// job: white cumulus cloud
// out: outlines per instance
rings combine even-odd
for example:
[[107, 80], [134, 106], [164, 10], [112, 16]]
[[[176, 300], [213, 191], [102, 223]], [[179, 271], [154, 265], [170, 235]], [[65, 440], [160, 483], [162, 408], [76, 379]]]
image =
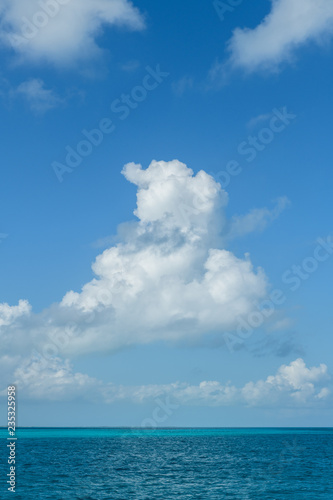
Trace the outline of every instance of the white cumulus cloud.
[[0, 303], [0, 331], [2, 326], [8, 326], [14, 323], [19, 318], [30, 314], [31, 308], [30, 304], [25, 300], [20, 300], [17, 306], [11, 306], [6, 303]]
[[331, 392], [327, 384], [331, 385], [331, 378], [328, 373], [327, 365], [322, 364], [317, 367], [307, 368], [303, 359], [299, 358], [288, 365], [282, 365], [277, 371], [276, 375], [269, 376], [266, 380], [260, 380], [256, 382], [250, 382], [239, 388], [235, 386], [230, 382], [223, 384], [217, 381], [203, 381], [198, 385], [178, 382], [162, 385], [130, 386], [126, 387], [113, 385], [105, 386], [102, 391], [107, 402], [113, 402], [119, 400], [129, 400], [137, 403], [141, 403], [162, 397], [167, 397], [181, 405], [206, 406], [230, 406], [235, 405], [265, 407], [314, 407], [322, 401], [333, 403], [329, 399]]
[[70, 291], [64, 297], [60, 306], [61, 314], [94, 314], [96, 319], [77, 337], [73, 338], [70, 346], [77, 351], [90, 344], [92, 349], [116, 348], [127, 343], [144, 343], [163, 339], [175, 340], [183, 338], [193, 338], [214, 331], [233, 329], [237, 318], [253, 310], [257, 301], [266, 295], [267, 280], [262, 269], [254, 269], [249, 257], [239, 258], [221, 246], [220, 233], [227, 228], [223, 209], [228, 201], [227, 195], [211, 176], [202, 171], [196, 174], [184, 164], [176, 160], [169, 162], [153, 161], [145, 171], [140, 165], [127, 164], [122, 172], [128, 180], [137, 185], [137, 207], [134, 212], [140, 221], [121, 228], [123, 242], [106, 250], [98, 256], [92, 267], [96, 277], [82, 288], [81, 292]]
[[[80, 372], [75, 372], [69, 361], [55, 356], [46, 359], [36, 354], [30, 356], [4, 356], [0, 358], [0, 371], [4, 376], [0, 380], [10, 380], [21, 390], [23, 399], [58, 401], [80, 399], [109, 404], [119, 401], [124, 401], [136, 404], [144, 404], [162, 399], [181, 406], [221, 407], [226, 406], [280, 408], [301, 408], [332, 407], [332, 379], [325, 364], [308, 368], [303, 359], [299, 358], [287, 365], [280, 366], [275, 375], [268, 376], [265, 380], [251, 381], [240, 387], [235, 386], [230, 380], [224, 383], [214, 380], [203, 381], [196, 385], [179, 381], [161, 385], [155, 384], [136, 386], [117, 385], [110, 382], [105, 383]], [[0, 386], [0, 396], [6, 396], [6, 387]]]
[[[163, 341], [197, 341], [208, 334], [220, 335], [237, 329], [239, 319], [257, 310], [258, 302], [267, 296], [268, 280], [262, 268], [254, 268], [249, 255], [235, 255], [227, 248], [231, 227], [237, 237], [261, 226], [261, 217], [266, 225], [270, 212], [266, 210], [238, 219], [227, 220], [225, 211], [229, 196], [212, 177], [202, 170], [195, 175], [191, 169], [177, 160], [167, 162], [154, 161], [145, 169], [134, 163], [126, 165], [123, 170], [124, 176], [137, 186], [137, 206], [134, 212], [138, 220], [120, 226], [118, 237], [119, 242], [98, 255], [92, 267], [95, 276], [78, 291], [72, 290], [66, 293], [62, 300], [38, 314], [32, 314], [26, 301], [19, 306], [1, 305], [4, 321], [0, 336], [3, 355], [24, 354], [35, 350], [43, 355], [51, 351], [66, 358], [90, 352], [111, 352], [128, 346]], [[273, 219], [283, 209], [281, 204], [273, 212]]]
[[134, 30], [140, 30], [144, 28], [144, 19], [138, 9], [128, 0], [0, 0], [0, 41], [3, 45], [11, 48], [25, 60], [27, 59], [38, 62], [50, 62], [57, 65], [67, 65], [89, 58], [95, 58], [100, 54], [101, 50], [98, 44], [98, 37], [106, 26], [115, 26], [124, 27]]
[[287, 394], [292, 402], [293, 399], [296, 403], [303, 404], [310, 400], [320, 399], [329, 395], [329, 388], [323, 388], [322, 384], [327, 382], [329, 378], [327, 366], [323, 364], [317, 367], [307, 368], [303, 359], [299, 358], [288, 365], [282, 365], [278, 370], [275, 376], [269, 376], [265, 381], [251, 382], [245, 385], [242, 391], [242, 396], [249, 404], [254, 405], [264, 401], [271, 402], [281, 401], [281, 396]]
[[272, 4], [271, 11], [255, 29], [243, 28], [236, 28], [229, 42], [230, 61], [234, 67], [238, 67], [250, 72], [259, 69], [276, 69], [282, 62], [290, 60], [293, 56], [296, 49], [312, 41], [319, 42], [333, 35], [333, 4], [331, 0], [271, 0]]
[[94, 395], [101, 385], [101, 382], [84, 374], [77, 372], [73, 372], [69, 360], [63, 360], [57, 357], [50, 358], [46, 360], [36, 355], [26, 358], [21, 358], [19, 363], [14, 372], [12, 378], [14, 385], [23, 389], [24, 387], [24, 397], [32, 399], [63, 400], [78, 398], [85, 398], [94, 399]]

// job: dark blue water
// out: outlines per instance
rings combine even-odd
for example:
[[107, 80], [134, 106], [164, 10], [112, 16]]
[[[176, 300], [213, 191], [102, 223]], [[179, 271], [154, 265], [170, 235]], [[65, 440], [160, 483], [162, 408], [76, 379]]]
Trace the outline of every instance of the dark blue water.
[[7, 491], [6, 476], [8, 472], [7, 455], [7, 431], [1, 428], [0, 433], [1, 458], [0, 499], [11, 498], [26, 500], [106, 500], [204, 499], [307, 500], [333, 500], [333, 429], [171, 429], [155, 430], [105, 429], [23, 429], [17, 431], [16, 460], [17, 485], [15, 494]]

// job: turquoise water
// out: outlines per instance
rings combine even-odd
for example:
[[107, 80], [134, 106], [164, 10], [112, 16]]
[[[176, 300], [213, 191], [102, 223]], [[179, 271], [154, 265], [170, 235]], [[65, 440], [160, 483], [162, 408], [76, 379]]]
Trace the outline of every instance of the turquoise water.
[[133, 429], [19, 429], [16, 434], [16, 494], [8, 492], [6, 482], [8, 470], [7, 431], [0, 428], [0, 456], [1, 462], [0, 499], [11, 498], [26, 500], [107, 500], [213, 499], [300, 500], [333, 500], [333, 476], [332, 471], [333, 449], [333, 429], [161, 429], [155, 430]]

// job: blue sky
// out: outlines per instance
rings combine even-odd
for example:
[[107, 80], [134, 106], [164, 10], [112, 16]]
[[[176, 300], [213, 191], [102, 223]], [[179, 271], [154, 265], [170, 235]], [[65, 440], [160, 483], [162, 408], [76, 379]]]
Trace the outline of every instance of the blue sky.
[[[330, 138], [333, 104], [331, 98], [333, 9], [329, 0], [287, 0], [247, 2], [169, 3], [98, 0], [41, 3], [0, 1], [1, 74], [0, 85], [2, 164], [0, 245], [1, 285], [0, 290], [1, 390], [16, 382], [20, 401], [19, 425], [99, 425], [266, 426], [330, 425], [332, 416], [332, 358], [330, 277], [333, 269], [331, 213], [332, 153]], [[237, 334], [240, 320], [248, 322], [278, 288], [281, 301], [244, 338]], [[65, 161], [68, 151], [75, 151], [77, 166]]]

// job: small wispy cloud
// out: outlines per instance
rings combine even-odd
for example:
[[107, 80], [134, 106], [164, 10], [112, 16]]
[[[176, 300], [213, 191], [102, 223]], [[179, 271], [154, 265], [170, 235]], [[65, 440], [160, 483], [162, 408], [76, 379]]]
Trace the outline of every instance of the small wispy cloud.
[[187, 76], [184, 77], [177, 81], [172, 83], [172, 89], [176, 95], [181, 96], [188, 90], [192, 89], [194, 83], [192, 78]]
[[261, 114], [250, 119], [247, 124], [247, 128], [249, 129], [253, 129], [260, 124], [265, 122], [269, 120], [273, 115], [272, 111], [271, 113]]
[[36, 113], [44, 113], [60, 105], [64, 102], [52, 89], [47, 89], [43, 80], [39, 79], [31, 79], [22, 83], [16, 88], [11, 91], [11, 96], [21, 96], [28, 104], [31, 110]]
[[107, 248], [114, 244], [115, 242], [115, 237], [114, 235], [110, 235], [105, 237], [97, 239], [97, 240], [91, 243], [91, 247], [100, 249], [101, 248]]
[[130, 60], [123, 64], [122, 63], [121, 69], [126, 72], [130, 73], [136, 71], [140, 66], [140, 61], [136, 60]]
[[277, 219], [286, 208], [291, 204], [287, 197], [281, 197], [277, 199], [274, 208], [270, 210], [266, 208], [252, 209], [250, 212], [243, 216], [236, 215], [231, 218], [229, 226], [229, 232], [227, 235], [228, 238], [232, 239], [246, 235], [256, 231], [262, 231], [272, 222]]

